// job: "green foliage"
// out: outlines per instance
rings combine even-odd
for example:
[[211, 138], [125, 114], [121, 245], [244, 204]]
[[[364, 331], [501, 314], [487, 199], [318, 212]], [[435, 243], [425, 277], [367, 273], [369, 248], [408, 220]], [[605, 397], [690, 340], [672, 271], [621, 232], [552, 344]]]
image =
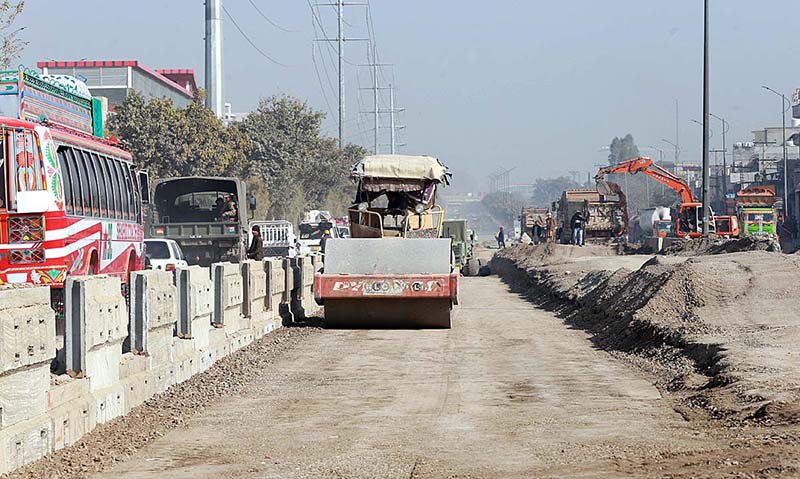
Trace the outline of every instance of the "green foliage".
[[367, 153], [364, 149], [355, 145], [348, 145], [343, 149], [338, 148], [334, 139], [323, 136], [321, 126], [324, 114], [309, 107], [305, 102], [286, 96], [274, 96], [261, 100], [257, 109], [237, 127], [251, 140], [251, 147], [247, 154], [249, 162], [249, 173], [260, 180], [269, 192], [269, 202], [266, 217], [283, 218], [297, 221], [307, 209], [327, 209], [336, 215], [341, 215], [352, 200], [354, 189], [349, 180], [349, 168]]
[[504, 226], [509, 227], [513, 225], [513, 221], [519, 214], [521, 210], [526, 204], [526, 200], [522, 195], [515, 193], [497, 192], [485, 195], [481, 202], [488, 211], [495, 221]]
[[549, 179], [540, 178], [535, 180], [530, 204], [533, 206], [544, 207], [550, 207], [553, 202], [559, 200], [563, 191], [570, 189], [577, 189], [582, 187], [568, 176], [561, 176], [561, 177]]
[[227, 126], [203, 105], [203, 98], [200, 94], [192, 104], [183, 109], [177, 108], [167, 99], [147, 99], [134, 91], [115, 111], [109, 125], [110, 132], [120, 137], [141, 167], [148, 169], [153, 177], [190, 176], [232, 176], [245, 179], [247, 190], [257, 198], [256, 217], [298, 221], [308, 209], [327, 209], [337, 215], [344, 214], [354, 195], [354, 188], [349, 179], [349, 168], [367, 153], [361, 146], [348, 145], [343, 149], [338, 148], [335, 140], [322, 135], [321, 126], [324, 114], [309, 107], [306, 103], [292, 97], [273, 97], [262, 100], [256, 110], [241, 123]]
[[[628, 210], [631, 215], [635, 215], [642, 209], [653, 206], [671, 206], [677, 199], [677, 195], [671, 189], [664, 187], [658, 182], [649, 178], [642, 174], [633, 175], [629, 174], [610, 175], [609, 180], [621, 185], [627, 196]], [[641, 155], [632, 135], [628, 134], [624, 138], [615, 137], [610, 144], [608, 161], [611, 166], [620, 162], [642, 156]]]
[[250, 141], [239, 129], [225, 126], [211, 111], [202, 105], [202, 95], [184, 109], [175, 108], [171, 100], [160, 98], [147, 100], [137, 92], [132, 92], [123, 103], [116, 108], [109, 124], [109, 130], [118, 136], [140, 166], [147, 169], [152, 176], [159, 178], [177, 176], [244, 176], [247, 168], [246, 152], [250, 149]]
[[15, 28], [13, 25], [18, 15], [22, 13], [25, 4], [24, 0], [13, 1], [11, 0], [2, 0], [0, 3], [0, 68], [5, 69], [9, 68], [19, 56], [24, 48], [29, 42], [19, 38], [20, 32], [26, 28], [24, 27]]

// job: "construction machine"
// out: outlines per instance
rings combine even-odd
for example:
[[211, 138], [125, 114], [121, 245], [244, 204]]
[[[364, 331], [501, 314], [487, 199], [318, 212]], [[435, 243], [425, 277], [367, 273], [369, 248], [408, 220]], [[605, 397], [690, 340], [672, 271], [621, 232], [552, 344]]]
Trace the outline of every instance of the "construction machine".
[[[694, 199], [688, 185], [682, 179], [665, 169], [653, 163], [652, 158], [640, 157], [618, 163], [617, 165], [601, 168], [595, 176], [597, 191], [603, 194], [617, 194], [621, 189], [617, 184], [609, 182], [604, 178], [609, 174], [634, 174], [641, 173], [654, 180], [674, 190], [678, 195], [680, 200], [677, 206], [678, 214], [673, 220], [675, 225], [673, 231], [675, 236], [693, 238], [702, 237], [702, 225], [703, 219], [702, 204]], [[738, 220], [736, 216], [715, 216], [711, 210], [710, 232], [723, 236], [733, 237], [738, 236]]]
[[450, 328], [452, 308], [457, 302], [459, 272], [451, 267], [451, 238], [440, 238], [445, 211], [436, 203], [437, 188], [449, 184], [450, 172], [438, 159], [430, 156], [375, 155], [365, 157], [352, 168], [351, 177], [357, 186], [356, 198], [348, 211], [351, 238], [347, 239], [330, 239], [327, 244], [323, 271], [315, 275], [315, 300], [324, 306], [325, 324], [329, 327], [423, 327]]
[[775, 205], [777, 200], [775, 187], [770, 185], [752, 186], [737, 192], [735, 198], [736, 209], [742, 226], [740, 235], [764, 239], [771, 239], [775, 242], [779, 242], [776, 225], [778, 216]]

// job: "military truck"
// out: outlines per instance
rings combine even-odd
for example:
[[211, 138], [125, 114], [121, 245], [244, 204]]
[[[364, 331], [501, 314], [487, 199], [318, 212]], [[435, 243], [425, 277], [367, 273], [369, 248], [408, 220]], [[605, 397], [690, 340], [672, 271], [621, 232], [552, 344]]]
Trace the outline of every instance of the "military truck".
[[245, 183], [236, 177], [179, 177], [157, 180], [154, 185], [147, 237], [173, 239], [179, 244], [189, 265], [208, 266], [216, 262], [239, 262], [245, 258], [248, 238], [248, 207], [251, 213], [256, 207], [255, 197], [247, 197]]
[[443, 220], [441, 238], [451, 238], [452, 259], [451, 259], [454, 269], [461, 271], [466, 276], [473, 276], [478, 274], [480, 266], [473, 253], [475, 240], [473, 231], [467, 229], [467, 220], [461, 219]]

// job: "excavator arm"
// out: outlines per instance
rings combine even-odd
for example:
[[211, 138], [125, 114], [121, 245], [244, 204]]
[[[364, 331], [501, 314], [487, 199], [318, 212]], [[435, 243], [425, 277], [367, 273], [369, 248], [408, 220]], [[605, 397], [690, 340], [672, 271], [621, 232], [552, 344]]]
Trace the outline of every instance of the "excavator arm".
[[680, 203], [693, 203], [694, 201], [689, 186], [681, 179], [660, 166], [654, 164], [651, 158], [640, 157], [618, 163], [617, 165], [601, 168], [595, 176], [595, 180], [598, 185], [598, 191], [612, 191], [615, 189], [605, 180], [605, 176], [609, 174], [622, 174], [627, 173], [634, 174], [641, 173], [664, 185], [677, 192], [680, 198]]

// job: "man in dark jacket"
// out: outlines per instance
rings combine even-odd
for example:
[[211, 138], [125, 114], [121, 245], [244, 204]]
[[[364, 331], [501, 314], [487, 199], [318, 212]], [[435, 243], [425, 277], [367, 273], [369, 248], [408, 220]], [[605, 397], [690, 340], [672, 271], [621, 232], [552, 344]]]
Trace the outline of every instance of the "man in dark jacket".
[[501, 226], [498, 233], [496, 237], [498, 245], [498, 248], [501, 249], [505, 248], [505, 236], [503, 227]]
[[320, 240], [320, 252], [324, 255], [326, 251], [326, 246], [328, 241], [331, 237], [331, 232], [329, 229], [325, 229], [322, 237]]
[[259, 261], [263, 260], [263, 243], [262, 239], [260, 235], [260, 228], [258, 225], [254, 225], [252, 229], [252, 238], [251, 242], [247, 251], [247, 258], [254, 260]]
[[576, 211], [571, 220], [571, 224], [573, 232], [572, 235], [572, 241], [573, 245], [584, 246], [584, 226], [586, 221], [586, 217], [584, 215], [581, 211]]

